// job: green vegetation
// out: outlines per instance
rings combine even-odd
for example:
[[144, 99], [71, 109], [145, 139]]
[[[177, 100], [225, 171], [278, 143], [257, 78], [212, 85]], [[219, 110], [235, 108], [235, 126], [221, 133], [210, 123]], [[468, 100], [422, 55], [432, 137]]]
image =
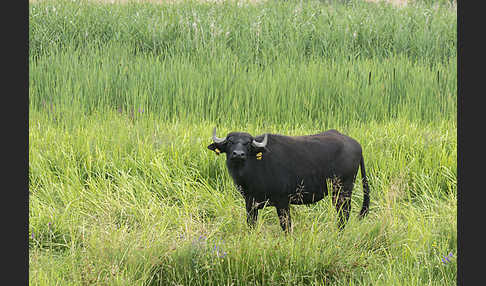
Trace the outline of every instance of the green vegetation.
[[[454, 6], [424, 2], [397, 9], [389, 5], [348, 1], [270, 1], [254, 4], [243, 2], [114, 5], [73, 1], [49, 1], [29, 4], [29, 279], [33, 285], [455, 285], [457, 245], [456, 166], [456, 12]], [[337, 231], [336, 213], [328, 198], [311, 206], [292, 206], [294, 232], [288, 236], [282, 234], [274, 208], [263, 209], [255, 231], [248, 230], [243, 200], [233, 186], [223, 160], [207, 150], [214, 125], [220, 135], [236, 130], [259, 134], [266, 132], [294, 135], [313, 134], [333, 127], [361, 141], [371, 188], [371, 211], [362, 222], [356, 218], [362, 202], [362, 184], [355, 185], [351, 218], [342, 234]], [[440, 259], [452, 252], [451, 262], [445, 264]]]

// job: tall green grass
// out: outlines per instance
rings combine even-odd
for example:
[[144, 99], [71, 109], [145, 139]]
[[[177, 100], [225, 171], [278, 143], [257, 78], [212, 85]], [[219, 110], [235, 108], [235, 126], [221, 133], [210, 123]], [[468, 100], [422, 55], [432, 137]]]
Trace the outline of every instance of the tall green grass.
[[[436, 285], [453, 285], [456, 277], [456, 181], [456, 13], [450, 6], [419, 3], [398, 9], [388, 5], [346, 1], [268, 1], [257, 5], [244, 2], [116, 5], [69, 1], [29, 3], [29, 280], [32, 285]], [[361, 183], [354, 187], [351, 218], [342, 234], [337, 229], [335, 211], [328, 197], [315, 205], [291, 207], [295, 232], [287, 236], [282, 234], [274, 208], [263, 209], [255, 231], [247, 229], [243, 199], [233, 186], [222, 158], [206, 150], [214, 125], [220, 135], [236, 130], [259, 134], [266, 132], [294, 135], [313, 134], [333, 127], [361, 141], [371, 188], [371, 211], [363, 221], [356, 220], [363, 196]], [[452, 252], [451, 262], [444, 264], [440, 259]]]
[[455, 57], [444, 64], [437, 64], [432, 67], [423, 64], [411, 62], [403, 56], [392, 57], [382, 61], [366, 59], [353, 60], [324, 58], [296, 63], [292, 63], [284, 56], [267, 68], [262, 68], [256, 65], [244, 65], [236, 60], [207, 59], [202, 62], [196, 62], [180, 57], [165, 59], [151, 55], [130, 56], [123, 47], [118, 46], [99, 50], [71, 50], [44, 57], [30, 64], [30, 80], [31, 106], [38, 109], [49, 105], [74, 106], [87, 113], [97, 110], [125, 110], [132, 109], [164, 114], [164, 120], [177, 120], [181, 118], [193, 122], [203, 119], [225, 124], [230, 122], [279, 123], [297, 124], [306, 123], [313, 125], [326, 123], [331, 125], [353, 122], [385, 121], [396, 118], [404, 118], [426, 122], [434, 121], [438, 114], [445, 119], [455, 119], [456, 99], [456, 66]]
[[165, 114], [167, 120], [183, 119], [193, 121], [202, 119], [224, 123], [229, 120], [295, 124], [306, 122], [313, 124], [324, 121], [333, 123], [379, 121], [400, 117], [430, 122], [439, 114], [454, 120], [456, 87], [455, 12], [449, 9], [415, 6], [399, 9], [390, 6], [356, 2], [346, 5], [324, 5], [317, 2], [267, 2], [255, 5], [232, 2], [217, 4], [184, 3], [176, 5], [145, 5], [137, 4], [117, 5], [47, 1], [49, 2], [30, 5], [30, 106], [37, 109], [50, 105], [75, 105], [85, 112], [103, 109], [138, 109]]
[[374, 58], [385, 59], [392, 55], [402, 54], [413, 60], [426, 59], [430, 62], [445, 61], [456, 55], [456, 14], [453, 8], [416, 4], [398, 10], [390, 5], [367, 3], [363, 1], [346, 1], [346, 5], [333, 0], [329, 5], [316, 1], [267, 1], [257, 4], [245, 2], [229, 1], [217, 4], [188, 1], [175, 5], [131, 4], [117, 5], [88, 2], [81, 5], [76, 1], [48, 1], [29, 5], [29, 54], [34, 57], [68, 47], [83, 48], [92, 46], [103, 47], [112, 42], [120, 43], [132, 53], [149, 53], [158, 55], [165, 59], [176, 55], [199, 62], [208, 59], [225, 57], [236, 58], [241, 63], [265, 66], [284, 56], [294, 63], [309, 58], [321, 57], [350, 59], [359, 58]]
[[[250, 232], [247, 227], [243, 200], [233, 187], [222, 159], [204, 149], [210, 141], [211, 124], [166, 123], [158, 118], [143, 115], [134, 120], [127, 115], [115, 112], [82, 118], [68, 130], [52, 123], [48, 115], [35, 112], [31, 117], [29, 166], [30, 198], [29, 222], [31, 257], [31, 282], [38, 283], [44, 279], [50, 284], [58, 280], [66, 283], [139, 284], [227, 285], [233, 283], [237, 285], [301, 285], [327, 282], [331, 284], [389, 285], [390, 281], [403, 285], [435, 285], [452, 283], [455, 278], [455, 260], [448, 266], [441, 262], [442, 256], [456, 251], [456, 177], [455, 126], [446, 121], [426, 127], [402, 121], [345, 128], [335, 126], [362, 142], [372, 191], [370, 215], [364, 220], [357, 221], [357, 213], [362, 202], [362, 188], [358, 183], [353, 194], [351, 219], [342, 235], [337, 231], [335, 210], [328, 199], [311, 206], [297, 206], [292, 208], [294, 235], [283, 237], [274, 208], [263, 209], [256, 232]], [[316, 129], [269, 126], [268, 131], [294, 135], [313, 133]], [[262, 127], [241, 125], [221, 128], [221, 133], [234, 129], [260, 133]], [[215, 245], [228, 254], [219, 259], [214, 249]]]

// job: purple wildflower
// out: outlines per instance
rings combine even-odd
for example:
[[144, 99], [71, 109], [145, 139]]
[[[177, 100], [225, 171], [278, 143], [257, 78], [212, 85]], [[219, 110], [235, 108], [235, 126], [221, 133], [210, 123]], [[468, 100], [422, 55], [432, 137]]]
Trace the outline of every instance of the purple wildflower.
[[202, 235], [201, 234], [197, 240], [193, 240], [192, 243], [193, 245], [197, 247], [202, 246], [204, 246], [206, 241], [206, 236]]
[[447, 256], [443, 256], [444, 258], [442, 260], [443, 263], [445, 264], [449, 262], [450, 262], [449, 257], [452, 257], [453, 256], [452, 252], [446, 257]]
[[217, 245], [215, 244], [213, 248], [213, 252], [215, 252], [217, 257], [220, 258], [224, 258], [226, 256], [227, 252], [223, 250], [224, 251], [220, 251], [219, 245]]

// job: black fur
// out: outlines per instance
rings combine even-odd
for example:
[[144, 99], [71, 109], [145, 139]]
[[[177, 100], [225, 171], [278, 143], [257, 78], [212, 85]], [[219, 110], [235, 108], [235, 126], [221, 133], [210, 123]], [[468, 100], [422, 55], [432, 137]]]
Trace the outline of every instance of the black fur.
[[[263, 148], [256, 148], [251, 143], [254, 138], [258, 143], [263, 141], [264, 135], [253, 138], [249, 133], [233, 132], [229, 133], [224, 142], [209, 144], [208, 149], [226, 154], [226, 162], [228, 170], [237, 188], [245, 198], [247, 214], [247, 221], [250, 226], [255, 224], [258, 214], [258, 210], [266, 206], [275, 206], [279, 217], [281, 226], [284, 231], [289, 231], [291, 224], [289, 204], [308, 204], [317, 202], [328, 194], [326, 180], [331, 180], [333, 187], [333, 202], [339, 215], [339, 228], [343, 229], [349, 217], [351, 207], [350, 200], [358, 168], [361, 167], [361, 173], [364, 193], [363, 206], [359, 216], [367, 215], [369, 204], [369, 189], [364, 167], [361, 145], [355, 140], [334, 130], [329, 130], [320, 134], [293, 137], [273, 134], [268, 134], [268, 144]], [[261, 152], [260, 156], [256, 155]]]

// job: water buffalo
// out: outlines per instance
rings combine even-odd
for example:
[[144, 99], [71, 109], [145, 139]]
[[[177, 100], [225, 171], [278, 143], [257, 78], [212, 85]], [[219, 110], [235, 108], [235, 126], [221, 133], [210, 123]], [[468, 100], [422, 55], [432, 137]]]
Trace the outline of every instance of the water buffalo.
[[335, 130], [329, 130], [319, 134], [304, 136], [288, 136], [273, 134], [266, 134], [255, 137], [243, 132], [231, 132], [224, 138], [218, 138], [214, 127], [212, 138], [213, 142], [207, 147], [218, 155], [222, 153], [226, 153], [226, 164], [229, 172], [239, 192], [243, 195], [246, 204], [247, 222], [250, 226], [254, 226], [258, 215], [258, 210], [266, 206], [275, 206], [282, 229], [288, 233], [291, 226], [289, 204], [310, 204], [318, 201], [328, 194], [326, 180], [332, 181], [332, 190], [333, 202], [338, 213], [338, 226], [341, 231], [348, 220], [351, 207], [350, 199], [358, 169], [360, 167], [364, 193], [363, 204], [360, 213], [360, 219], [367, 214], [369, 206], [369, 187], [366, 175], [361, 145], [355, 140]]

